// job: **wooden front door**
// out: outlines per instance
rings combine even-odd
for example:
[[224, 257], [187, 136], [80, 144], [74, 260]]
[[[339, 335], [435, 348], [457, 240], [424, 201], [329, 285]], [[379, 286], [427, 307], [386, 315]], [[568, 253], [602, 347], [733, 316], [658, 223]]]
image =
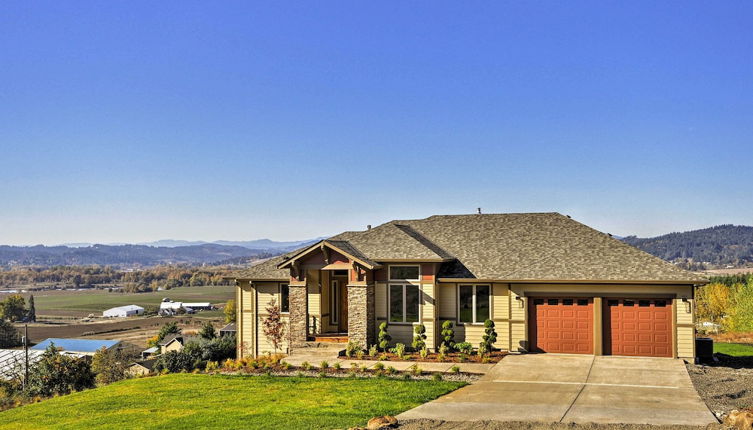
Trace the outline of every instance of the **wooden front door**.
[[336, 327], [336, 331], [340, 333], [346, 333], [348, 329], [348, 308], [347, 285], [347, 277], [342, 277], [338, 276], [332, 278], [330, 282], [330, 305], [331, 325]]
[[529, 315], [530, 337], [533, 352], [593, 354], [593, 298], [570, 298], [552, 297], [550, 298], [532, 298]]

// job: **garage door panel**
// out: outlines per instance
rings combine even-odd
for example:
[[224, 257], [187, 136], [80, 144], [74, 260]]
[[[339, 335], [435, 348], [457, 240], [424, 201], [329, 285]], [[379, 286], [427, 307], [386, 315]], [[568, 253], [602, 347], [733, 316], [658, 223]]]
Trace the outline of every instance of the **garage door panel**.
[[588, 354], [593, 353], [593, 299], [555, 298], [534, 298], [530, 303], [529, 313], [530, 317], [529, 325], [532, 351], [562, 353], [581, 353]]
[[672, 308], [668, 299], [608, 299], [603, 311], [604, 321], [604, 350], [606, 354], [666, 357], [672, 357]]

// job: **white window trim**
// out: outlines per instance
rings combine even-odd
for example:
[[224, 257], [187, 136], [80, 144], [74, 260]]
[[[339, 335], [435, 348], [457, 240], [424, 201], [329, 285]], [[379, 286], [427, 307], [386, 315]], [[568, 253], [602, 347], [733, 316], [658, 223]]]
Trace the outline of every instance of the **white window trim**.
[[[421, 264], [390, 264], [387, 269], [388, 270], [387, 275], [389, 282], [408, 282], [412, 281], [416, 282], [420, 282], [422, 273], [421, 272]], [[418, 275], [416, 279], [396, 279], [391, 277], [391, 267], [418, 267]]]
[[330, 282], [330, 314], [330, 324], [332, 325], [339, 324], [339, 280], [333, 278]]
[[[278, 286], [278, 293], [279, 299], [280, 313], [283, 315], [289, 315], [290, 311], [289, 290], [289, 283], [279, 283]], [[288, 286], [288, 311], [282, 311], [282, 288], [284, 285]]]
[[[387, 293], [387, 323], [397, 325], [408, 325], [419, 324], [422, 318], [421, 289], [420, 284], [416, 284], [408, 282], [400, 283], [395, 282], [388, 284]], [[408, 286], [412, 287], [416, 287], [418, 292], [419, 298], [418, 304], [417, 321], [413, 322], [406, 321], [407, 315], [407, 295], [406, 291]], [[392, 287], [394, 286], [400, 286], [402, 293], [402, 321], [392, 321], [391, 308], [391, 301]]]
[[[477, 322], [476, 308], [476, 300], [477, 296], [476, 291], [479, 286], [484, 286], [489, 287], [489, 319], [492, 319], [493, 313], [493, 296], [492, 285], [488, 284], [458, 284], [456, 293], [457, 293], [456, 299], [457, 303], [457, 311], [456, 325], [483, 325], [485, 321]], [[460, 321], [460, 309], [461, 305], [460, 298], [460, 291], [461, 287], [465, 287], [468, 286], [472, 286], [472, 322], [464, 322]]]

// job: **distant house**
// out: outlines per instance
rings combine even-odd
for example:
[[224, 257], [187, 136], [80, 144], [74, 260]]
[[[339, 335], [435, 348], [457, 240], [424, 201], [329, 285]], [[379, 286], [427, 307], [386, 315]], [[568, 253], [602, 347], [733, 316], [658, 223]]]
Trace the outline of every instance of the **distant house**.
[[147, 359], [160, 353], [160, 347], [156, 346], [154, 346], [142, 351], [141, 354], [141, 358], [143, 359]]
[[235, 335], [237, 330], [236, 328], [236, 324], [234, 323], [230, 323], [225, 326], [219, 330], [219, 334], [220, 336]]
[[144, 315], [144, 308], [136, 305], [128, 305], [124, 306], [116, 307], [103, 311], [103, 317], [127, 317], [140, 315]]
[[99, 350], [104, 348], [109, 350], [121, 346], [121, 340], [80, 339], [49, 338], [30, 348], [30, 350], [37, 351], [44, 351], [52, 344], [61, 354], [86, 355], [92, 356]]
[[143, 360], [139, 362], [135, 362], [127, 367], [126, 372], [129, 376], [135, 377], [147, 375], [153, 372], [157, 359], [155, 358], [153, 359]]
[[196, 340], [200, 340], [198, 336], [185, 336], [180, 334], [178, 335], [173, 335], [169, 336], [164, 339], [159, 343], [160, 349], [161, 355], [170, 351], [181, 351], [186, 343]]

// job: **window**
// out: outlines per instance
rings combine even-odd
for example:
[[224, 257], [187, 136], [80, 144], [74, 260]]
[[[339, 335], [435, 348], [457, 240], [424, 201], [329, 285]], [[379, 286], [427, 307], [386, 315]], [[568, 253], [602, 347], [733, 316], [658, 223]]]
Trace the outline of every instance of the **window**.
[[632, 300], [624, 300], [623, 303], [623, 305], [627, 307], [631, 307], [634, 306], [634, 301]]
[[655, 307], [666, 307], [666, 301], [662, 300], [656, 300], [655, 303]]
[[459, 309], [458, 314], [460, 323], [481, 323], [490, 318], [490, 286], [486, 285], [460, 285], [458, 295]]
[[558, 299], [548, 299], [547, 302], [548, 305], [554, 306], [558, 305], [559, 301]]
[[289, 313], [289, 284], [280, 284], [280, 311], [284, 313]]
[[389, 274], [390, 280], [419, 280], [419, 272], [420, 274], [419, 266], [389, 266]]
[[572, 299], [563, 299], [563, 305], [568, 306], [572, 306], [574, 302], [574, 300]]
[[577, 302], [578, 306], [587, 306], [588, 304], [588, 299], [578, 299]]
[[403, 323], [407, 323], [418, 322], [419, 312], [419, 289], [417, 285], [405, 285], [391, 284], [389, 287], [389, 300], [390, 322]]
[[648, 300], [639, 300], [639, 307], [649, 307], [651, 302]]
[[330, 286], [330, 313], [331, 317], [330, 322], [333, 324], [337, 324], [339, 321], [340, 306], [339, 305], [339, 281], [335, 280], [332, 280]]

